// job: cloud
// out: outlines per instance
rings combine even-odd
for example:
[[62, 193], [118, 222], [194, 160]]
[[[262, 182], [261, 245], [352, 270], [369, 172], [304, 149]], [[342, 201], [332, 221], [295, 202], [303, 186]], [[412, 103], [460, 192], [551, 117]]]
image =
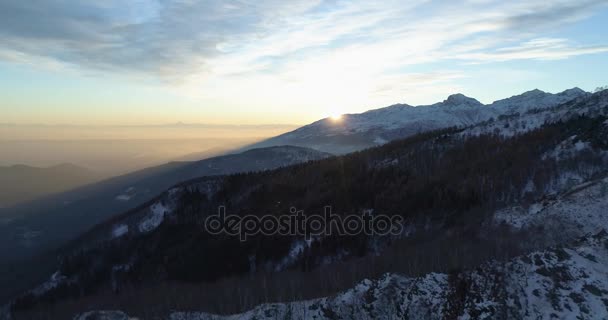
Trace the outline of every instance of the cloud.
[[548, 1], [540, 2], [524, 10], [517, 14], [507, 17], [504, 21], [508, 28], [526, 32], [533, 32], [542, 29], [550, 28], [577, 21], [587, 17], [594, 13], [595, 10], [607, 3], [605, 0], [582, 0], [578, 1]]
[[476, 62], [491, 62], [528, 59], [533, 60], [552, 60], [565, 59], [573, 56], [598, 53], [608, 52], [608, 46], [580, 46], [572, 45], [567, 39], [551, 38], [538, 38], [527, 41], [515, 46], [498, 48], [494, 50], [485, 52], [471, 52], [456, 56], [456, 58]]
[[[562, 59], [578, 55], [607, 52], [608, 45], [604, 43], [576, 43], [569, 39], [548, 37], [549, 31], [582, 20], [601, 10], [606, 1], [508, 1], [474, 0], [460, 3], [422, 0], [407, 1], [393, 0], [377, 1], [241, 0], [237, 1], [149, 0], [130, 1], [100, 0], [77, 1], [59, 0], [36, 1], [0, 0], [0, 60], [57, 68], [64, 67], [96, 72], [109, 72], [144, 78], [157, 78], [182, 94], [198, 96], [215, 101], [231, 101], [236, 91], [252, 99], [247, 103], [265, 105], [270, 101], [293, 104], [292, 97], [301, 97], [301, 107], [316, 104], [356, 104], [383, 96], [425, 91], [431, 88], [458, 89], [452, 82], [464, 75], [457, 70], [459, 62], [473, 63], [528, 59]], [[436, 63], [455, 63], [451, 68], [437, 68]]]
[[166, 77], [177, 77], [197, 72], [203, 68], [206, 60], [220, 53], [216, 46], [230, 38], [253, 37], [266, 25], [272, 25], [274, 21], [286, 15], [295, 15], [301, 10], [305, 10], [314, 2], [308, 1], [293, 2], [269, 1], [260, 2], [250, 1], [240, 1], [230, 5], [222, 1], [139, 1], [133, 2], [103, 1], [65, 1], [61, 0], [35, 1], [8, 0], [0, 2], [0, 50], [3, 59], [16, 58], [20, 60], [42, 58], [96, 70], [151, 73]]

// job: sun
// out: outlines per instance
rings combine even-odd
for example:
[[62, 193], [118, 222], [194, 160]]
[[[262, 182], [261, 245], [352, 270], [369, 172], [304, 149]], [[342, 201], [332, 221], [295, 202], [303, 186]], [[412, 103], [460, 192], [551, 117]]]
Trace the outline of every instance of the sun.
[[331, 115], [330, 114], [330, 119], [335, 122], [338, 122], [342, 120], [342, 114], [336, 113]]

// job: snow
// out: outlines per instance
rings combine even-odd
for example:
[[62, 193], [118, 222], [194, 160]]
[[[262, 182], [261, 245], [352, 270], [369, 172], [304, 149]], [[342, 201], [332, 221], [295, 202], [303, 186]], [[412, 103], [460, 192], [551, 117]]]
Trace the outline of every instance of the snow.
[[473, 98], [468, 97], [462, 94], [454, 94], [449, 96], [447, 96], [449, 97], [440, 104], [444, 105], [453, 106], [458, 106], [458, 107], [462, 106], [475, 107], [482, 106], [484, 105], [477, 100]]
[[142, 220], [139, 225], [139, 232], [149, 232], [157, 228], [161, 224], [164, 219], [165, 215], [170, 212], [170, 209], [161, 203], [157, 202], [151, 206], [148, 214]]
[[484, 105], [471, 98], [459, 94], [450, 96], [442, 102], [414, 107], [406, 104], [398, 104], [357, 114], [345, 114], [339, 122], [326, 118], [262, 142], [256, 145], [265, 147], [286, 145], [303, 146], [335, 154], [343, 154], [357, 151], [378, 145], [378, 137], [388, 141], [405, 138], [423, 132], [451, 127], [466, 128], [462, 135], [496, 134], [509, 137], [521, 134], [540, 127], [547, 123], [552, 123], [579, 115], [608, 114], [608, 94], [603, 92], [591, 94], [576, 88], [555, 94], [535, 90]]
[[[516, 128], [505, 128], [506, 121], [491, 121], [495, 124], [486, 126], [480, 131], [489, 132], [500, 131], [506, 135], [512, 135], [527, 129], [541, 126], [546, 121], [546, 114], [535, 115], [540, 110], [547, 110], [566, 102], [590, 94], [576, 88], [556, 94], [547, 93], [539, 90], [533, 90], [517, 96], [497, 101], [488, 105], [483, 105], [478, 101], [460, 94], [451, 95], [444, 101], [430, 105], [412, 106], [405, 104], [398, 104], [357, 114], [345, 114], [339, 123], [328, 119], [323, 119], [293, 131], [268, 140], [264, 144], [271, 145], [291, 144], [296, 145], [304, 145], [321, 150], [329, 148], [333, 148], [332, 154], [340, 153], [341, 148], [348, 152], [377, 144], [381, 144], [390, 139], [386, 137], [400, 138], [426, 131], [450, 127], [466, 127], [479, 125], [492, 119], [496, 120], [502, 116], [518, 117], [527, 113], [526, 119], [522, 119]], [[339, 136], [351, 136], [356, 134], [361, 135], [368, 135], [369, 144], [355, 144], [345, 147], [345, 143], [331, 142]], [[393, 131], [399, 133], [391, 135]]]
[[529, 91], [513, 97], [493, 102], [490, 106], [497, 109], [501, 110], [503, 114], [524, 113], [536, 109], [545, 109], [553, 107], [576, 98], [588, 95], [586, 92], [578, 88], [574, 88], [555, 94], [547, 93], [537, 89]]
[[587, 142], [585, 142], [579, 141], [575, 143], [574, 147], [575, 151], [577, 151], [579, 152], [586, 149], [590, 148], [590, 144]]
[[588, 142], [578, 140], [578, 138], [576, 135], [569, 138], [557, 145], [555, 149], [543, 155], [543, 159], [550, 158], [559, 159], [566, 159], [572, 157], [572, 156], [585, 150], [591, 150], [593, 149], [590, 143]]
[[31, 291], [34, 295], [38, 295], [39, 296], [45, 293], [58, 286], [62, 283], [67, 279], [65, 276], [61, 275], [59, 271], [58, 271], [54, 273], [53, 274], [49, 280], [48, 280]]
[[120, 225], [115, 226], [112, 231], [112, 238], [118, 238], [123, 236], [127, 234], [129, 230], [129, 229], [128, 225], [124, 224], [120, 224]]
[[374, 143], [379, 145], [384, 144], [388, 142], [387, 140], [380, 137], [376, 137], [374, 140]]
[[129, 187], [121, 194], [120, 194], [114, 198], [119, 201], [128, 201], [132, 199], [136, 194], [136, 191], [134, 187]]
[[530, 318], [537, 318], [548, 319], [552, 314], [554, 318], [565, 319], [575, 319], [579, 317], [583, 319], [604, 318], [608, 315], [608, 310], [604, 301], [608, 295], [606, 279], [608, 276], [606, 248], [602, 247], [606, 239], [606, 233], [600, 236], [588, 237], [581, 246], [528, 255], [525, 259], [519, 259], [507, 266], [508, 275], [507, 282], [511, 283], [508, 291], [518, 295], [518, 301], [523, 302], [524, 309]]
[[277, 272], [285, 269], [293, 265], [303, 253], [306, 248], [310, 248], [311, 244], [312, 244], [313, 240], [295, 240], [292, 244], [288, 254], [284, 257], [274, 266], [274, 270]]
[[135, 318], [131, 318], [123, 312], [119, 311], [94, 311], [88, 312], [82, 314], [75, 317], [74, 320], [136, 320]]
[[[169, 320], [196, 320], [311, 319], [319, 320], [324, 319], [445, 319], [455, 311], [453, 303], [456, 282], [461, 281], [467, 284], [467, 290], [458, 296], [463, 300], [456, 303], [463, 305], [457, 319], [492, 319], [501, 317], [511, 319], [608, 319], [608, 234], [604, 231], [608, 226], [608, 176], [578, 185], [554, 199], [535, 203], [527, 207], [514, 207], [497, 214], [497, 218], [520, 228], [542, 225], [547, 233], [554, 233], [561, 237], [586, 235], [564, 247], [557, 247], [535, 252], [515, 258], [507, 262], [488, 262], [474, 269], [450, 274], [432, 273], [419, 277], [408, 277], [396, 274], [387, 274], [376, 280], [365, 279], [352, 288], [329, 297], [285, 303], [262, 304], [244, 313], [224, 316], [198, 312], [174, 312], [169, 316]], [[303, 240], [294, 242], [287, 257], [297, 257], [309, 243]], [[152, 212], [165, 212], [164, 207], [156, 204]], [[122, 314], [117, 314], [114, 319], [125, 319]]]
[[[608, 176], [577, 185], [554, 199], [548, 199], [526, 206], [512, 207], [497, 213], [495, 219], [508, 223], [520, 229], [542, 225], [546, 233], [569, 239], [582, 236], [562, 247], [556, 247], [517, 257], [507, 262], [490, 261], [474, 269], [450, 274], [432, 273], [418, 277], [408, 277], [396, 274], [386, 274], [378, 280], [365, 279], [352, 288], [329, 297], [285, 303], [262, 304], [244, 313], [224, 316], [198, 312], [174, 312], [169, 316], [169, 320], [247, 320], [271, 318], [276, 319], [396, 319], [444, 319], [458, 309], [458, 319], [493, 319], [499, 317], [514, 319], [585, 319], [608, 318], [608, 235], [605, 231], [608, 227]], [[300, 240], [294, 242], [290, 251], [284, 260], [286, 265], [312, 243]], [[467, 284], [467, 291], [458, 294], [460, 308], [454, 309], [455, 285], [460, 281]], [[168, 210], [158, 202], [151, 209], [152, 213], [163, 214]], [[61, 276], [56, 274], [47, 285], [52, 286]], [[119, 313], [114, 319], [125, 319]]]
[[[200, 312], [175, 312], [170, 315], [170, 320], [185, 320], [288, 319], [442, 319], [448, 317], [448, 313], [457, 312], [458, 319], [493, 319], [500, 317], [515, 319], [592, 319], [608, 317], [606, 302], [608, 298], [608, 248], [604, 245], [608, 239], [608, 234], [604, 232], [582, 239], [576, 246], [535, 252], [512, 260], [506, 263], [491, 262], [469, 271], [460, 272], [449, 276], [442, 273], [432, 273], [415, 279], [395, 274], [386, 274], [378, 280], [364, 280], [352, 288], [331, 297], [288, 303], [264, 304], [244, 313], [227, 316], [214, 315]], [[466, 282], [468, 289], [459, 296], [462, 309], [455, 309], [453, 304], [454, 280]]]
[[116, 196], [116, 198], [114, 199], [121, 201], [128, 201], [132, 198], [130, 196], [123, 194]]
[[500, 223], [506, 223], [516, 228], [531, 228], [535, 226], [543, 226], [547, 228], [552, 228], [555, 233], [564, 235], [571, 234], [578, 236], [589, 233], [594, 233], [604, 228], [608, 229], [608, 179], [605, 178], [575, 186], [572, 190], [554, 200], [546, 200], [531, 205], [529, 210], [517, 206], [500, 210], [495, 213], [495, 222]]
[[534, 182], [531, 180], [530, 179], [524, 188], [523, 192], [524, 194], [529, 193], [533, 193], [536, 189]]
[[[488, 107], [495, 109], [499, 115], [494, 121], [482, 122], [462, 132], [464, 136], [486, 134], [498, 134], [505, 137], [512, 137], [539, 128], [545, 124], [569, 119], [581, 115], [608, 115], [608, 94], [598, 94], [590, 95], [577, 88], [574, 88], [555, 95], [544, 93], [547, 98], [533, 98], [534, 94], [527, 100], [518, 96], [495, 102]], [[578, 145], [577, 148], [585, 148], [585, 145]], [[589, 97], [589, 99], [578, 99], [582, 97]]]

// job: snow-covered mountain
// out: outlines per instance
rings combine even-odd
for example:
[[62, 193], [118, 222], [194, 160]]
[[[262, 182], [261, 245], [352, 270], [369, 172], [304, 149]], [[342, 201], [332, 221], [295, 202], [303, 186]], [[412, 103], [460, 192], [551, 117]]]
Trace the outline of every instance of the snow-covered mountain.
[[[462, 133], [465, 135], [496, 134], [503, 136], [512, 136], [525, 133], [541, 127], [546, 124], [564, 121], [579, 116], [592, 116], [607, 115], [606, 108], [608, 104], [608, 89], [592, 95], [576, 88], [552, 96], [550, 100], [540, 90], [534, 90], [512, 98], [498, 101], [493, 104], [496, 108], [505, 111], [498, 116], [470, 127]], [[555, 101], [565, 101], [556, 104]]]
[[[608, 317], [608, 211], [608, 90], [590, 95], [576, 88], [554, 95], [535, 90], [485, 106], [463, 95], [454, 95], [439, 104], [422, 107], [398, 105], [355, 116], [362, 126], [350, 128], [355, 136], [361, 127], [362, 137], [382, 125], [381, 119], [390, 119], [419, 108], [450, 118], [453, 124], [468, 128], [435, 131], [356, 153], [267, 172], [233, 176], [214, 176], [180, 183], [141, 206], [104, 223], [70, 247], [74, 255], [66, 255], [56, 273], [17, 302], [22, 308], [39, 300], [78, 297], [83, 287], [94, 291], [98, 282], [118, 292], [134, 283], [156, 283], [167, 279], [208, 282], [235, 276], [238, 293], [226, 291], [242, 304], [232, 309], [209, 309], [222, 303], [209, 297], [183, 308], [173, 308], [154, 314], [158, 318], [174, 320], [233, 319], [540, 319], [591, 319]], [[407, 231], [393, 239], [344, 239], [327, 237], [305, 242], [298, 238], [261, 237], [241, 245], [228, 238], [209, 238], [198, 228], [204, 216], [226, 203], [234, 214], [257, 212], [282, 215], [292, 205], [308, 210], [329, 203], [354, 213], [366, 211], [386, 214], [406, 208], [404, 215], [409, 218]], [[318, 270], [323, 272], [342, 262], [349, 273], [352, 267], [378, 268], [382, 271], [359, 276], [337, 289], [298, 296], [294, 278], [288, 278], [291, 293], [269, 299], [266, 290], [252, 303], [243, 302], [252, 297], [243, 283], [258, 274], [268, 274], [270, 278]], [[289, 146], [264, 150], [265, 164], [278, 155], [298, 163], [309, 158], [308, 148], [294, 154]], [[82, 314], [75, 319], [130, 319], [120, 311], [92, 312]], [[471, 256], [477, 254], [467, 246], [470, 241], [491, 252], [468, 264], [450, 252]], [[400, 258], [407, 246], [390, 252], [391, 241], [412, 240], [411, 246], [425, 248]], [[186, 310], [201, 310], [239, 313], [230, 316]], [[399, 259], [406, 259], [408, 264], [392, 270]], [[367, 265], [356, 262], [371, 256], [376, 256]], [[139, 315], [147, 314], [127, 307], [123, 310]], [[404, 131], [397, 124], [386, 132]], [[207, 170], [220, 164], [206, 161]], [[267, 301], [295, 301], [268, 305]], [[97, 308], [79, 308], [74, 314]], [[338, 138], [344, 130], [333, 128]], [[369, 127], [371, 117], [380, 121]], [[448, 259], [457, 259], [455, 269]], [[474, 110], [482, 110], [484, 121]], [[428, 255], [432, 263], [423, 264]], [[179, 300], [181, 292], [174, 291]]]
[[531, 90], [519, 95], [493, 102], [490, 106], [495, 109], [499, 114], [511, 114], [517, 112], [522, 113], [527, 112], [533, 109], [547, 109], [576, 98], [588, 96], [591, 93], [586, 92], [579, 88], [575, 87], [556, 94], [547, 93], [537, 89]]
[[398, 104], [357, 114], [345, 114], [338, 121], [328, 117], [288, 133], [264, 141], [254, 146], [289, 145], [303, 146], [337, 154], [342, 154], [385, 143], [385, 142], [413, 135], [421, 132], [450, 127], [467, 127], [505, 115], [523, 114], [532, 110], [539, 110], [551, 108], [574, 99], [584, 97], [591, 94], [578, 88], [572, 88], [556, 94], [548, 93], [537, 89], [509, 98], [496, 101], [489, 105], [485, 105], [474, 99], [461, 94], [452, 94], [444, 101], [430, 105], [412, 106], [405, 104]]
[[[505, 262], [491, 261], [473, 269], [443, 273], [432, 273], [418, 277], [409, 277], [392, 273], [375, 280], [363, 280], [353, 288], [328, 297], [297, 302], [264, 304], [244, 313], [225, 316], [199, 312], [173, 312], [166, 320], [309, 319], [487, 319], [603, 319], [608, 317], [608, 236], [605, 230], [608, 226], [608, 178], [601, 178], [574, 187], [560, 197], [530, 206], [526, 211], [521, 207], [513, 207], [497, 212], [496, 223], [507, 223], [521, 229], [537, 230], [541, 225], [545, 227], [545, 233], [561, 232], [560, 239], [561, 243], [553, 247], [520, 256]], [[129, 320], [128, 315], [120, 311], [91, 311], [75, 317], [74, 320], [88, 320], [103, 316], [109, 320]]]

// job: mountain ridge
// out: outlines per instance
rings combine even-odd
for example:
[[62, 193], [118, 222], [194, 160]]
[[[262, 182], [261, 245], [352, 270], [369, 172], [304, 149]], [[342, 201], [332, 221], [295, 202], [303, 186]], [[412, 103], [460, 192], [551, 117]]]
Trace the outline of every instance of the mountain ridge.
[[392, 140], [406, 137], [421, 132], [451, 127], [468, 127], [504, 115], [529, 112], [534, 109], [547, 109], [568, 101], [590, 95], [591, 94], [576, 87], [554, 94], [535, 89], [505, 99], [497, 100], [489, 104], [483, 104], [477, 100], [459, 93], [450, 95], [444, 100], [435, 104], [414, 106], [407, 104], [394, 104], [387, 107], [369, 110], [361, 113], [342, 115], [341, 119], [324, 118], [290, 132], [271, 138], [251, 146], [255, 147], [287, 144], [307, 147], [336, 154], [343, 154], [382, 144]]

